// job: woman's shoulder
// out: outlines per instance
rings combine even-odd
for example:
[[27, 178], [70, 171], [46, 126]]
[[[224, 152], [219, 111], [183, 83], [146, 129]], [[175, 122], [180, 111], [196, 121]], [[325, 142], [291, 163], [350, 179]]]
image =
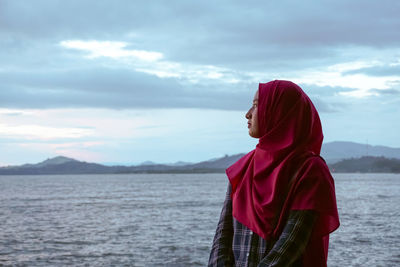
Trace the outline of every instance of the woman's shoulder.
[[308, 173], [308, 177], [310, 175], [317, 176], [321, 176], [325, 177], [327, 176], [331, 176], [329, 168], [325, 160], [320, 155], [310, 152], [312, 153], [307, 153], [302, 162], [301, 167], [301, 172], [306, 173]]

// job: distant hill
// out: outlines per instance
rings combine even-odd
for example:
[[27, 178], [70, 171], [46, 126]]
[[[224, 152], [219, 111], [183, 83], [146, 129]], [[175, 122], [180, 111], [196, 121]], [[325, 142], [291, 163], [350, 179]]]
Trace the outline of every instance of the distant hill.
[[77, 161], [75, 160], [74, 159], [62, 156], [56, 156], [58, 157], [50, 158], [40, 163], [33, 165], [36, 167], [42, 167], [52, 165], [64, 164], [65, 163]]
[[[66, 157], [60, 156], [48, 159], [36, 164], [27, 164], [16, 166], [0, 167], [0, 175], [49, 174], [91, 174], [124, 173], [199, 173], [222, 172], [244, 155], [244, 153], [232, 155], [192, 164], [193, 163], [178, 162], [174, 164], [158, 164], [150, 161], [146, 161], [139, 165], [135, 166], [106, 166], [101, 164], [85, 162]], [[348, 142], [331, 142], [323, 145], [322, 154], [332, 171], [339, 172], [397, 172], [400, 164], [400, 149], [381, 146], [368, 146], [356, 143]], [[369, 156], [366, 156], [367, 152]]]
[[400, 159], [400, 148], [394, 148], [383, 146], [373, 146], [369, 145], [350, 142], [335, 141], [335, 142], [324, 143], [321, 150], [321, 154], [325, 159], [329, 163], [334, 163], [339, 161], [343, 159], [356, 158], [367, 156], [381, 157], [382, 156], [388, 158], [395, 158]]
[[36, 164], [26, 164], [19, 166], [12, 166], [4, 167], [0, 168], [0, 174], [7, 175], [13, 175], [36, 174], [79, 174], [102, 173], [110, 173], [112, 167], [108, 167], [100, 164], [84, 162], [61, 156], [57, 156], [59, 157], [52, 158]]
[[395, 158], [390, 159], [383, 157], [379, 157], [365, 156], [365, 157], [342, 160], [329, 166], [332, 172], [347, 172], [351, 173], [355, 172], [368, 173], [370, 172], [375, 173], [400, 173], [400, 159], [393, 159]]
[[202, 171], [200, 170], [212, 170], [217, 171], [224, 172], [226, 168], [227, 168], [235, 162], [240, 158], [246, 154], [240, 153], [242, 154], [238, 154], [232, 155], [231, 156], [225, 155], [224, 157], [202, 162], [199, 163], [182, 166], [182, 169], [195, 171], [200, 172]]
[[[131, 166], [105, 166], [100, 164], [83, 162], [68, 158], [62, 157], [58, 157], [46, 160], [37, 164], [25, 164], [20, 166], [4, 167], [0, 168], [0, 175], [26, 175], [63, 174], [105, 174], [128, 173], [208, 173], [223, 172], [228, 167], [245, 154], [237, 154], [232, 156], [225, 156], [221, 158], [215, 159], [194, 164], [190, 164], [182, 166], [175, 166], [158, 164]], [[377, 172], [400, 173], [400, 159], [390, 159], [383, 157], [375, 157], [370, 156], [366, 157], [345, 159], [332, 164], [328, 164], [331, 172], [360, 172], [364, 173], [373, 172]]]
[[199, 173], [210, 172], [224, 172], [226, 168], [232, 164], [244, 154], [239, 154], [231, 156], [225, 156], [221, 158], [215, 159], [194, 164], [185, 164], [181, 162], [169, 165], [163, 164], [158, 164], [151, 162], [145, 162], [136, 166], [107, 166], [95, 163], [90, 163], [60, 156], [46, 160], [36, 164], [26, 164], [19, 166], [0, 167], [0, 175], [16, 175], [35, 174], [39, 175], [44, 174], [91, 174], [124, 173], [191, 173], [195, 172]]

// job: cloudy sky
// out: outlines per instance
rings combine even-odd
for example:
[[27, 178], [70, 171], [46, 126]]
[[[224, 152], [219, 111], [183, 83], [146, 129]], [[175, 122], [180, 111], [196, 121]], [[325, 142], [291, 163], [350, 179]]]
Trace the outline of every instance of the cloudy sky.
[[148, 160], [164, 163], [183, 161], [195, 162], [225, 155], [246, 152], [253, 148], [257, 140], [248, 137], [245, 115], [259, 82], [265, 82], [275, 79], [288, 79], [299, 84], [314, 102], [320, 113], [326, 142], [345, 141], [400, 147], [400, 0], [274, 1], [112, 1], [0, 0], [0, 165], [35, 163], [54, 156], [62, 155], [85, 161], [113, 164], [136, 164]]

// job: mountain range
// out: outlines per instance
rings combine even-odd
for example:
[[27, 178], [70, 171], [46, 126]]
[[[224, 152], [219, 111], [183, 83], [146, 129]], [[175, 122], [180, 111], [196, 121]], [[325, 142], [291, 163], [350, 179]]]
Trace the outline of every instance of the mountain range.
[[344, 159], [355, 158], [359, 158], [365, 156], [379, 157], [394, 158], [400, 159], [400, 148], [395, 148], [384, 146], [374, 146], [366, 144], [363, 144], [352, 142], [335, 141], [335, 142], [324, 143], [321, 150], [321, 155], [325, 158], [326, 162], [332, 164]]
[[[60, 156], [55, 157], [36, 164], [26, 164], [18, 166], [9, 166], [0, 168], [0, 175], [49, 174], [91, 174], [124, 173], [189, 173], [194, 172], [198, 173], [213, 172], [222, 172], [228, 167], [245, 154], [242, 153], [210, 160], [197, 163], [188, 163], [180, 162], [172, 164], [158, 164], [148, 161], [136, 166], [106, 166], [101, 164], [85, 162], [66, 157]], [[343, 172], [400, 172], [400, 148], [393, 148], [382, 146], [373, 146], [349, 142], [331, 142], [323, 145], [321, 154], [325, 159], [332, 170]]]

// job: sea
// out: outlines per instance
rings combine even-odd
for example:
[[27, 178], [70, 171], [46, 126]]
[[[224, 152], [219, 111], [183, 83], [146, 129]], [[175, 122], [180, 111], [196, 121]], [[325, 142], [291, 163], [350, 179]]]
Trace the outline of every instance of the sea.
[[[227, 187], [227, 179], [225, 175], [221, 174], [138, 174], [98, 175], [48, 175], [0, 176], [0, 266], [207, 266], [210, 249]], [[341, 227], [331, 235], [328, 266], [400, 266], [400, 174], [334, 174]]]

